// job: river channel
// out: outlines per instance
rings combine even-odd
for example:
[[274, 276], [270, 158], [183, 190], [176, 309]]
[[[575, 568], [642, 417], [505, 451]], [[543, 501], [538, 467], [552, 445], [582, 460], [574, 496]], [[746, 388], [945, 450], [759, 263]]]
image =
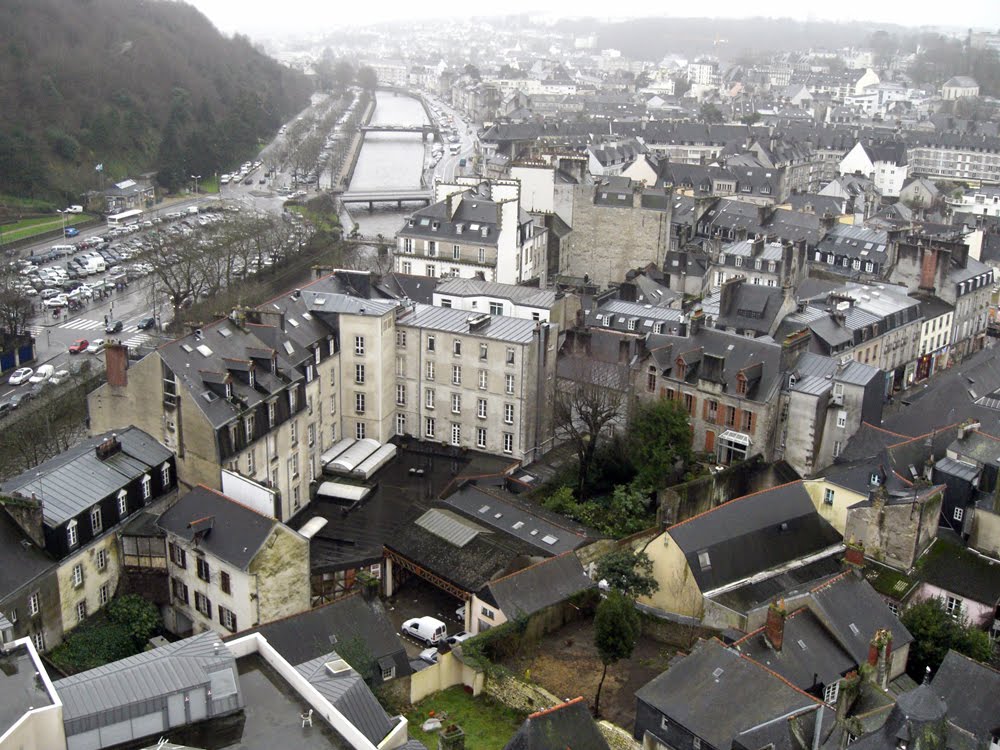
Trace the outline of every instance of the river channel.
[[[350, 190], [369, 190], [419, 187], [425, 158], [425, 149], [420, 133], [368, 133], [365, 137], [350, 185]], [[425, 124], [427, 120], [423, 106], [418, 99], [385, 91], [377, 91], [376, 106], [371, 125], [406, 125]], [[349, 210], [362, 235], [373, 236], [380, 234], [391, 239], [401, 227], [405, 218], [412, 210], [413, 206], [400, 210], [393, 204], [377, 205], [373, 211], [360, 204], [351, 206]]]

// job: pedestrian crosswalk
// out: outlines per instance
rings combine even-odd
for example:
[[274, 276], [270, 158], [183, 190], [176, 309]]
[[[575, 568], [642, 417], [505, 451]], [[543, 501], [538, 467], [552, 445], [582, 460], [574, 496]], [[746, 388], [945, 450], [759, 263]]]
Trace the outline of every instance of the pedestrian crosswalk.
[[142, 347], [155, 345], [153, 337], [147, 334], [141, 333], [143, 334], [138, 334], [124, 341], [123, 340], [123, 345], [128, 348]]
[[78, 318], [61, 324], [57, 327], [64, 329], [85, 330], [90, 330], [103, 328], [106, 324], [102, 321], [88, 319], [84, 318]]
[[38, 338], [44, 334], [45, 328], [44, 326], [28, 326], [27, 329], [28, 333], [33, 337]]

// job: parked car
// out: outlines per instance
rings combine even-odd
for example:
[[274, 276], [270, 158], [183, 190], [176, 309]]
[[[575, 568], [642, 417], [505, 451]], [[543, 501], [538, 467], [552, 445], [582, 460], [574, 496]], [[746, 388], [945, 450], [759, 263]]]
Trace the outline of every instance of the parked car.
[[86, 351], [89, 345], [88, 340], [84, 339], [80, 339], [73, 342], [69, 347], [69, 354], [78, 354]]
[[29, 379], [29, 383], [35, 384], [36, 383], [44, 383], [51, 377], [54, 371], [54, 366], [46, 364], [45, 365], [41, 365]]
[[402, 626], [402, 631], [406, 634], [429, 645], [432, 645], [447, 638], [447, 628], [444, 622], [433, 617], [425, 616], [424, 617], [412, 618], [404, 622]]
[[86, 353], [98, 354], [104, 350], [105, 346], [105, 340], [99, 338], [90, 342], [90, 343], [86, 349]]
[[67, 379], [70, 374], [68, 370], [56, 370], [47, 382], [52, 385], [57, 385], [61, 383]]
[[450, 636], [446, 639], [447, 643], [452, 646], [455, 646], [472, 637], [472, 634], [465, 631], [460, 632]]
[[17, 386], [29, 381], [34, 372], [32, 368], [19, 368], [9, 377], [8, 382], [11, 385]]
[[147, 330], [151, 329], [155, 327], [155, 317], [147, 317], [139, 320], [137, 324], [137, 330]]
[[80, 233], [78, 229], [74, 227], [66, 227], [64, 231], [66, 237], [77, 237]]
[[430, 664], [436, 664], [440, 655], [437, 647], [430, 647], [421, 651], [419, 655], [420, 660]]
[[9, 400], [10, 408], [14, 409], [18, 408], [21, 404], [34, 398], [34, 394], [29, 391], [23, 391], [14, 394]]
[[9, 399], [6, 401], [0, 402], [0, 417], [6, 416], [8, 414], [15, 408], [11, 403]]
[[118, 320], [109, 320], [105, 328], [105, 332], [108, 334], [113, 334], [122, 331], [123, 327], [122, 321]]

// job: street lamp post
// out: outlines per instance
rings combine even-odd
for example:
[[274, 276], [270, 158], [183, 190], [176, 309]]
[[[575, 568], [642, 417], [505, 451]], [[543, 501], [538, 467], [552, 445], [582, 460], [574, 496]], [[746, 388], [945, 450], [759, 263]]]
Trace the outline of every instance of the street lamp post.
[[198, 193], [198, 182], [201, 178], [201, 175], [192, 175], [190, 176], [194, 183], [194, 190], [196, 196]]

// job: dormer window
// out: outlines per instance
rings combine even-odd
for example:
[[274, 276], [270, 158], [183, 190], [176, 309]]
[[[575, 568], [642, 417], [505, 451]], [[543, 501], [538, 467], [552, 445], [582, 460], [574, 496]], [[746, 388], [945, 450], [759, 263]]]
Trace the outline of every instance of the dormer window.
[[737, 268], [742, 267], [742, 262], [743, 260], [741, 256], [737, 256], [735, 259], [734, 264]]
[[686, 364], [683, 359], [678, 358], [675, 363], [676, 378], [682, 380], [686, 377]]
[[142, 497], [145, 502], [150, 499], [152, 495], [151, 488], [151, 476], [147, 474], [142, 477], [141, 484]]
[[747, 378], [741, 373], [737, 375], [737, 379], [736, 390], [738, 395], [746, 395], [747, 389]]
[[75, 519], [71, 519], [67, 524], [66, 529], [67, 539], [67, 543], [70, 548], [75, 547], [78, 543], [78, 533], [77, 522]]
[[255, 385], [255, 378], [254, 371], [252, 368], [248, 370], [249, 385], [252, 389]]
[[225, 399], [231, 399], [233, 395], [232, 385], [229, 381], [224, 384], [225, 394]]
[[877, 472], [872, 472], [870, 476], [870, 484], [873, 486], [877, 486], [881, 485], [881, 479], [882, 481], [881, 475]]

